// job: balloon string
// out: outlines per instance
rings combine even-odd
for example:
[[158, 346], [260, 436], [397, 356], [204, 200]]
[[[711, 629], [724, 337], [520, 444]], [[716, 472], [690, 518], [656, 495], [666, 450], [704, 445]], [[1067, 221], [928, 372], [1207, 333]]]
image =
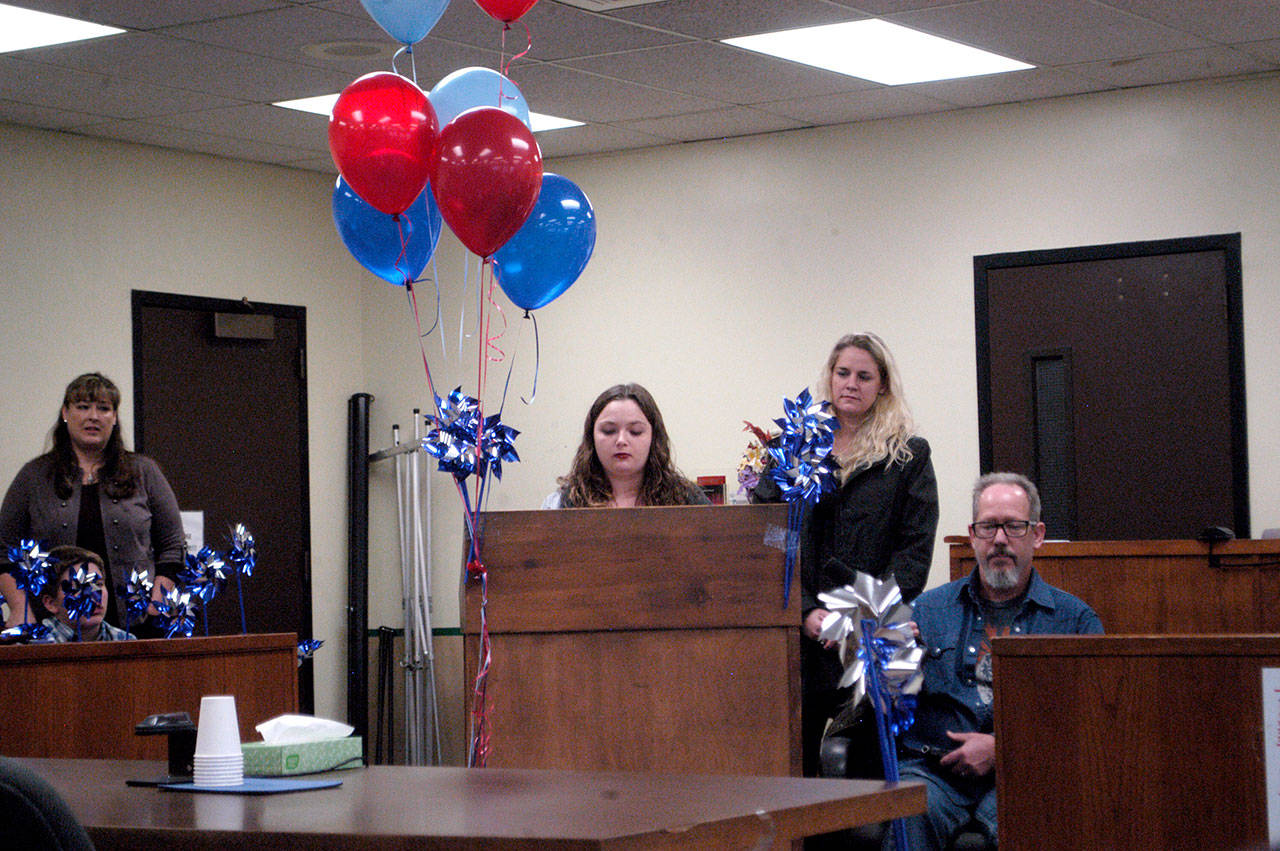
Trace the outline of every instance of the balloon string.
[[416, 297], [416, 291], [411, 281], [406, 286], [406, 290], [418, 331], [418, 342], [433, 407], [437, 416], [441, 416], [440, 401], [435, 391], [433, 378], [425, 350], [424, 337], [419, 310]]
[[532, 403], [536, 397], [538, 376], [540, 365], [540, 346], [536, 315], [527, 310], [524, 317], [530, 319], [533, 325], [535, 341], [535, 362], [532, 389], [530, 397], [526, 400], [522, 395], [521, 400], [527, 405]]
[[407, 244], [408, 238], [405, 232], [404, 219], [401, 215], [397, 214], [392, 217], [396, 224], [400, 243], [400, 251], [394, 262], [393, 267], [401, 275], [404, 285], [407, 286], [412, 283], [412, 277], [406, 273], [402, 266], [407, 256]]
[[400, 76], [405, 77], [406, 75], [399, 71], [396, 65], [396, 61], [403, 55], [408, 55], [410, 66], [410, 74], [408, 78], [412, 80], [417, 85], [416, 65], [415, 58], [412, 51], [412, 45], [407, 45], [398, 49], [393, 55], [391, 62], [392, 71]]
[[502, 32], [500, 52], [500, 69], [503, 75], [509, 77], [511, 64], [530, 53], [532, 46], [532, 40], [531, 31], [526, 23], [522, 19], [519, 23], [524, 27], [526, 35], [526, 46], [524, 50], [515, 54], [509, 59], [505, 59], [506, 45], [506, 32], [512, 28], [510, 23], [504, 23]]

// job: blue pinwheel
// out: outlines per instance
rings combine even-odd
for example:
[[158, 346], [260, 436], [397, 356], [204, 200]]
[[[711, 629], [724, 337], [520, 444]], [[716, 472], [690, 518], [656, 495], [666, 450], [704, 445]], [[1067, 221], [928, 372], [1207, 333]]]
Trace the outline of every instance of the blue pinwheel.
[[194, 613], [195, 603], [190, 593], [177, 586], [166, 591], [156, 605], [159, 623], [167, 638], [173, 638], [177, 636], [190, 637], [195, 626]]
[[300, 668], [304, 661], [313, 657], [315, 653], [323, 644], [323, 640], [305, 639], [298, 643], [297, 653], [298, 665]]
[[834, 442], [834, 432], [839, 426], [837, 418], [828, 411], [829, 403], [825, 401], [814, 402], [807, 387], [793, 400], [783, 398], [784, 416], [773, 420], [782, 431], [767, 450], [774, 463], [767, 473], [778, 485], [783, 499], [789, 503], [788, 528], [784, 582], [784, 608], [788, 605], [798, 545], [801, 522], [806, 505], [812, 505], [835, 487], [834, 471], [827, 462]]
[[202, 615], [205, 635], [209, 635], [208, 616], [208, 606], [225, 583], [229, 567], [224, 556], [205, 546], [195, 555], [187, 553], [185, 565], [177, 577], [179, 585], [192, 596], [193, 601], [197, 602]]
[[104, 580], [101, 574], [87, 569], [82, 564], [73, 568], [68, 576], [60, 582], [63, 593], [63, 606], [69, 618], [76, 623], [76, 636], [78, 642], [82, 637], [81, 630], [82, 622], [90, 618], [102, 601]]
[[50, 572], [55, 562], [50, 560], [47, 553], [36, 540], [24, 539], [8, 550], [8, 556], [11, 566], [8, 570], [13, 577], [17, 588], [25, 593], [23, 622], [25, 622], [29, 611], [29, 599], [38, 597], [52, 579]]
[[117, 586], [117, 591], [120, 599], [124, 605], [125, 618], [124, 629], [128, 630], [133, 619], [141, 620], [145, 617], [151, 604], [151, 600], [154, 584], [146, 570], [134, 569], [131, 573], [128, 581], [124, 584]]
[[242, 577], [252, 577], [256, 561], [256, 547], [253, 535], [241, 522], [233, 527], [231, 534], [231, 547], [223, 556], [224, 561], [233, 569], [236, 577], [242, 629], [242, 633], [247, 634], [247, 623], [245, 614]]

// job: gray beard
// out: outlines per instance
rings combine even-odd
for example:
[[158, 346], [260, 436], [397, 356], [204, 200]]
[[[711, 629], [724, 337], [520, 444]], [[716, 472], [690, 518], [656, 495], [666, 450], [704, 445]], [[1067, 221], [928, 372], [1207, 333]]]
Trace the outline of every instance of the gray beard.
[[1011, 590], [1017, 587], [1021, 578], [1021, 572], [1016, 566], [1010, 570], [1005, 570], [982, 568], [981, 572], [982, 578], [987, 585], [994, 590], [1003, 591]]

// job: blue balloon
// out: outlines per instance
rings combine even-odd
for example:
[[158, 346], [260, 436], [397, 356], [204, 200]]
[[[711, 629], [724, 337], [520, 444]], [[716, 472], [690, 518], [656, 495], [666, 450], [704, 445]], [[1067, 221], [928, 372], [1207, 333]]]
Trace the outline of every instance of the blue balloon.
[[390, 35], [399, 42], [408, 45], [414, 44], [426, 36], [439, 20], [448, 4], [448, 0], [361, 0], [362, 5], [374, 20]]
[[[402, 285], [419, 277], [433, 254], [442, 230], [442, 218], [429, 185], [397, 219], [373, 207], [352, 190], [343, 178], [339, 176], [333, 192], [332, 207], [336, 227], [347, 249], [367, 270], [392, 284]], [[403, 228], [404, 246], [401, 234]]]
[[527, 310], [537, 309], [558, 297], [577, 280], [593, 252], [596, 236], [596, 224], [593, 209], [585, 194], [569, 179], [552, 173], [543, 173], [541, 191], [533, 211], [521, 229], [493, 255], [495, 274], [501, 287], [514, 304]]
[[530, 126], [530, 115], [526, 101], [516, 85], [508, 78], [496, 71], [481, 67], [466, 67], [453, 72], [441, 79], [429, 92], [428, 97], [436, 113], [439, 127], [443, 127], [464, 111], [479, 106], [499, 107], [514, 115], [527, 126]]

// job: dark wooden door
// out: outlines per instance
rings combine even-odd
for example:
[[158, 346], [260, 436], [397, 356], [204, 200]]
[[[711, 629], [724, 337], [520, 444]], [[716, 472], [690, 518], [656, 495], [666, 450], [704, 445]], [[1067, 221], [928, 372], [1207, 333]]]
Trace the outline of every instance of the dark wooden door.
[[1028, 473], [1041, 489], [1049, 537], [1082, 539], [1193, 538], [1208, 526], [1231, 526], [1239, 538], [1249, 535], [1239, 234], [975, 257], [981, 467]]
[[[312, 637], [311, 615], [304, 308], [133, 291], [136, 442], [139, 449], [162, 465], [183, 510], [204, 512], [204, 542], [218, 551], [228, 547], [230, 527], [244, 523], [256, 539], [257, 563], [253, 576], [242, 581], [245, 619], [249, 633], [293, 631], [302, 639]], [[208, 608], [210, 634], [229, 634], [241, 631], [240, 599], [233, 579]], [[313, 693], [310, 663], [300, 670], [300, 705], [311, 712]]]

